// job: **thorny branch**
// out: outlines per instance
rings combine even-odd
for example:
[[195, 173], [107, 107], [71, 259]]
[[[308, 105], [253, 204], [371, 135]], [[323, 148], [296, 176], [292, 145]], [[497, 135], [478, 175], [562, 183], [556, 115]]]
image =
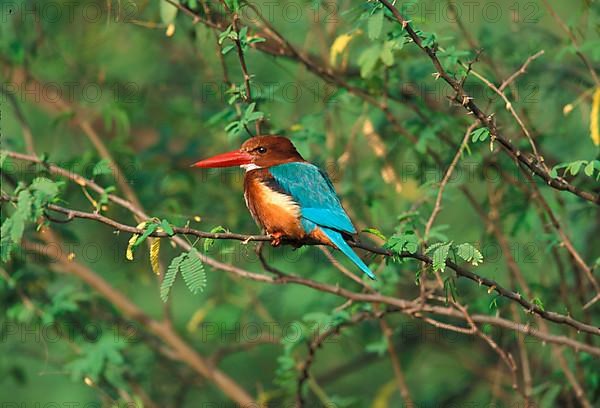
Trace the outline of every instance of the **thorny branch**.
[[[559, 191], [567, 191], [595, 204], [600, 205], [600, 196], [576, 187], [563, 178], [552, 178], [546, 167], [535, 155], [531, 156], [523, 152], [511, 143], [509, 139], [500, 133], [494, 121], [494, 115], [488, 115], [484, 113], [467, 93], [460, 82], [455, 79], [446, 72], [438, 58], [435, 49], [424, 46], [421, 39], [409, 23], [389, 0], [379, 0], [388, 9], [407, 31], [412, 40], [428, 55], [436, 69], [436, 76], [448, 83], [456, 92], [455, 101], [462, 105], [486, 126], [492, 135], [506, 151], [508, 155], [541, 179], [549, 186]], [[309, 56], [298, 50], [273, 27], [266, 19], [262, 17], [259, 11], [255, 10], [264, 27], [260, 36], [266, 36], [267, 42], [252, 44], [257, 50], [269, 54], [293, 59], [304, 65], [306, 69], [329, 83], [344, 89], [382, 111], [388, 120], [400, 134], [404, 135], [409, 140], [415, 140], [415, 136], [406, 130], [397, 120], [385, 102], [380, 100], [366, 91], [347, 82], [342, 74], [335, 72], [331, 68], [319, 63], [316, 58]], [[185, 6], [171, 0], [163, 0], [176, 7], [192, 18], [194, 24], [200, 23], [217, 30], [222, 30], [226, 29], [226, 24], [209, 21]], [[414, 95], [407, 93], [403, 89], [402, 96], [410, 100]], [[437, 158], [437, 153], [433, 152], [433, 157]]]
[[410, 24], [390, 1], [386, 0], [379, 0], [393, 15], [406, 31], [412, 40], [430, 59], [436, 70], [436, 77], [441, 78], [453, 88], [456, 93], [455, 100], [469, 112], [473, 113], [489, 130], [493, 138], [498, 141], [508, 154], [543, 180], [550, 186], [558, 190], [567, 191], [595, 204], [600, 205], [600, 196], [594, 194], [580, 189], [572, 185], [562, 178], [553, 178], [542, 163], [538, 162], [537, 158], [532, 158], [525, 154], [515, 146], [504, 136], [500, 133], [494, 120], [493, 115], [489, 115], [483, 112], [463, 87], [461, 83], [454, 78], [446, 71], [438, 58], [436, 49], [423, 44], [421, 37], [417, 34]]
[[[527, 300], [520, 294], [505, 288], [495, 281], [478, 275], [447, 259], [446, 263], [448, 267], [456, 272], [458, 276], [464, 277], [489, 288], [489, 292], [494, 291], [500, 295], [518, 303], [529, 312], [556, 323], [565, 324], [579, 330], [600, 336], [600, 328], [576, 320], [569, 316], [547, 311]], [[117, 230], [137, 234], [142, 234], [143, 230], [119, 222], [97, 213], [92, 213], [69, 209], [53, 204], [49, 204], [47, 209], [67, 215], [67, 221], [77, 218], [90, 219], [106, 224]], [[39, 164], [45, 164], [50, 172], [72, 179], [81, 185], [85, 185], [99, 192], [104, 192], [103, 188], [92, 181], [54, 165], [43, 163], [38, 157], [9, 151], [2, 151], [6, 156]], [[234, 233], [213, 233], [201, 231], [187, 227], [173, 227], [174, 232], [178, 234], [195, 236], [200, 238], [223, 239], [243, 241], [271, 241], [272, 237], [265, 235], [249, 235]], [[394, 256], [401, 258], [412, 258], [431, 265], [434, 261], [424, 254], [407, 252], [395, 253], [385, 248], [375, 247], [357, 241], [350, 244], [357, 248], [363, 249], [377, 255]], [[397, 303], [397, 299], [368, 294], [361, 295], [354, 299], [363, 301], [387, 303], [391, 306], [405, 306], [404, 302]], [[128, 208], [135, 208], [129, 202], [111, 194], [108, 198]], [[345, 296], [352, 293], [340, 288], [326, 288], [328, 292]], [[169, 237], [168, 233], [156, 231], [149, 235], [155, 237]], [[307, 286], [324, 289], [323, 285], [315, 282]], [[283, 280], [298, 283], [295, 277], [286, 276]], [[3, 194], [1, 200], [6, 201], [15, 199]], [[257, 280], [265, 281], [270, 279], [262, 274]], [[311, 245], [317, 244], [309, 241], [300, 244]]]
[[[379, 292], [358, 293], [296, 276], [286, 274], [264, 263], [265, 270], [274, 273], [274, 277], [255, 273], [230, 265], [219, 262], [202, 254], [201, 258], [210, 265], [240, 277], [271, 284], [298, 284], [346, 298], [348, 302], [370, 302], [389, 306], [383, 313], [400, 312], [446, 330], [453, 330], [466, 334], [477, 334], [495, 349], [511, 369], [513, 377], [516, 369], [511, 355], [503, 352], [491, 338], [478, 330], [476, 324], [489, 324], [538, 338], [543, 341], [600, 356], [600, 348], [567, 337], [550, 334], [546, 327], [546, 320], [567, 325], [596, 336], [600, 334], [599, 328], [573, 319], [569, 316], [545, 311], [525, 299], [518, 293], [501, 287], [495, 281], [484, 278], [448, 261], [448, 267], [461, 276], [479, 283], [522, 306], [525, 310], [542, 318], [539, 330], [527, 324], [487, 315], [469, 315], [460, 304], [452, 308], [382, 296]], [[435, 49], [423, 47], [418, 36], [389, 1], [381, 0], [383, 4], [389, 9], [407, 31], [413, 40], [431, 59], [439, 76], [449, 83], [456, 92], [456, 99], [483, 124], [488, 127], [492, 135], [513, 158], [527, 171], [531, 171], [556, 190], [568, 191], [586, 200], [600, 205], [599, 197], [575, 187], [562, 178], [552, 178], [525, 127], [514, 110], [510, 111], [528, 137], [535, 157], [528, 157], [511, 144], [508, 137], [499, 134], [492, 115], [487, 115], [480, 110], [462, 88], [463, 83], [457, 81], [446, 73], [437, 58]], [[387, 102], [380, 102], [375, 96], [346, 82], [343, 77], [311, 56], [296, 49], [263, 18], [261, 37], [264, 33], [268, 41], [251, 45], [256, 49], [269, 54], [294, 59], [302, 64], [311, 72], [331, 83], [343, 88], [381, 110], [396, 129], [410, 139], [415, 137], [402, 128], [387, 106]], [[47, 208], [46, 218], [55, 222], [69, 222], [79, 218], [92, 220], [103, 223], [118, 231], [133, 233], [142, 233], [139, 229], [100, 214], [75, 210], [51, 204]], [[173, 228], [176, 234], [205, 238], [239, 240], [243, 242], [258, 241], [260, 246], [271, 240], [270, 236], [228, 233], [212, 233], [186, 228]], [[36, 157], [13, 152], [7, 152], [10, 157], [41, 164], [53, 173], [70, 179], [99, 193], [105, 192], [103, 188], [92, 181], [48, 163], [44, 163]], [[223, 30], [228, 24], [221, 15], [206, 20], [177, 2], [166, 0], [193, 18], [194, 23], [202, 23], [216, 30]], [[378, 255], [417, 259], [429, 265], [432, 259], [420, 254], [393, 254], [386, 249], [355, 242], [354, 246]], [[509, 103], [502, 91], [519, 75], [525, 72], [526, 67], [538, 54], [528, 58], [521, 68], [496, 87], [489, 80], [485, 83]], [[129, 210], [140, 219], [147, 218], [140, 206], [128, 196], [128, 201], [110, 193], [109, 200]], [[562, 357], [562, 347], [554, 347], [553, 352], [574, 388], [578, 398], [582, 398], [583, 392]], [[132, 314], [126, 299], [112, 299], [128, 317], [140, 320], [152, 330], [152, 320], [148, 320], [141, 311]], [[112, 287], [108, 293], [85, 272], [74, 267], [74, 273], [109, 298]], [[309, 378], [309, 369], [319, 344], [312, 342], [309, 346], [309, 357], [302, 371], [304, 381]], [[428, 315], [452, 317], [468, 325], [460, 326], [435, 320]], [[444, 185], [442, 182], [431, 218], [431, 224], [439, 212]], [[42, 245], [24, 241], [23, 245], [26, 249], [46, 255]], [[577, 47], [577, 40], [572, 38], [578, 54], [598, 82], [594, 69]], [[251, 97], [247, 71], [240, 55], [248, 97]], [[190, 247], [180, 236], [170, 236], [172, 240], [185, 249]], [[68, 260], [59, 259], [67, 272], [73, 269]], [[450, 174], [460, 153], [460, 149], [446, 174]], [[13, 197], [3, 194], [2, 201], [13, 201]], [[237, 398], [250, 398], [242, 389]], [[165, 233], [154, 232], [153, 237], [168, 237]], [[588, 266], [575, 256], [575, 261], [589, 270]], [[51, 214], [62, 214], [65, 218], [58, 218]], [[362, 318], [380, 318], [380, 316], [363, 316]], [[93, 132], [89, 139], [95, 141]], [[315, 244], [310, 242], [302, 242], [307, 245]], [[301, 393], [302, 381], [298, 388]], [[81, 128], [86, 131], [84, 123]]]

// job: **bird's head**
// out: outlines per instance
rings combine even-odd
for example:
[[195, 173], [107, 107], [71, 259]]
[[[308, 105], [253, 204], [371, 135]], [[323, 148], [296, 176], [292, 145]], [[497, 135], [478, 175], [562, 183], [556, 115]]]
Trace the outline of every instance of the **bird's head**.
[[239, 166], [245, 168], [247, 171], [259, 168], [265, 168], [285, 163], [293, 162], [304, 161], [290, 140], [284, 137], [278, 136], [256, 136], [243, 143], [240, 149], [208, 158], [200, 161], [192, 165], [194, 167], [207, 168], [228, 167]]

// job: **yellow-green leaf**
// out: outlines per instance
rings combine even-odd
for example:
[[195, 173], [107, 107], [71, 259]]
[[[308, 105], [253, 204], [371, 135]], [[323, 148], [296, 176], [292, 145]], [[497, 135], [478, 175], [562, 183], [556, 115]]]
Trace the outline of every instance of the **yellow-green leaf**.
[[377, 392], [371, 406], [373, 408], [386, 408], [390, 407], [390, 400], [397, 388], [396, 381], [392, 379], [380, 387]]
[[599, 146], [600, 144], [600, 86], [595, 91], [593, 98], [592, 107], [590, 115], [590, 135], [594, 145]]
[[[128, 245], [126, 251], [126, 259], [132, 262], [134, 258], [133, 253], [133, 248], [139, 237], [139, 233], [138, 235], [137, 233], [132, 235], [128, 242]], [[138, 229], [144, 229], [146, 225], [146, 221], [140, 223], [135, 227]]]
[[360, 30], [350, 33], [343, 34], [337, 37], [334, 41], [330, 49], [330, 65], [335, 66], [337, 61], [338, 55], [342, 55], [350, 42], [356, 34], [360, 34]]
[[161, 242], [160, 238], [153, 238], [155, 239], [151, 239], [150, 254], [150, 261], [153, 272], [157, 275], [160, 275], [159, 258], [160, 246], [160, 242]]

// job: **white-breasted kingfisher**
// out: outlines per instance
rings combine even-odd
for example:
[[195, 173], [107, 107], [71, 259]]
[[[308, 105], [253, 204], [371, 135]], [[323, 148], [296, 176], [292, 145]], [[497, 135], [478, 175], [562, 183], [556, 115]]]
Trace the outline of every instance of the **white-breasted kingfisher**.
[[343, 208], [332, 183], [326, 174], [316, 166], [303, 159], [289, 139], [279, 136], [256, 136], [243, 143], [240, 149], [212, 157], [193, 164], [194, 167], [211, 168], [238, 166], [245, 169], [244, 188], [244, 196], [246, 204], [255, 221], [273, 238], [272, 245], [278, 246], [283, 238], [295, 241], [310, 240], [339, 249], [369, 277], [375, 280], [375, 275], [345, 241], [357, 232]]

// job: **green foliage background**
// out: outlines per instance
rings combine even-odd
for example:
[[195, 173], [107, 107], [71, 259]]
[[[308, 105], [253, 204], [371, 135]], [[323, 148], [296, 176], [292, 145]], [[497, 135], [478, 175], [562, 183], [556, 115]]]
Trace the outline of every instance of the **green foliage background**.
[[[444, 173], [473, 119], [447, 98], [453, 92], [432, 74], [436, 72], [425, 54], [407, 40], [401, 26], [375, 2], [253, 1], [285, 38], [317, 65], [332, 70], [330, 76], [314, 75], [295, 57], [269, 55], [254, 47], [278, 46], [260, 28], [245, 2], [225, 2], [232, 8], [241, 7], [242, 46], [251, 78], [252, 100], [244, 99], [244, 80], [234, 41], [225, 35], [160, 1], [20, 1], [2, 4], [0, 56], [3, 87], [1, 113], [2, 149], [25, 152], [24, 123], [31, 129], [36, 154], [124, 195], [111, 169], [80, 126], [83, 117], [96, 131], [149, 215], [208, 232], [220, 226], [229, 231], [252, 234], [259, 233], [244, 204], [240, 169], [201, 171], [188, 168], [195, 160], [238, 147], [248, 136], [241, 120], [254, 134], [257, 118], [264, 132], [290, 136], [303, 156], [327, 170], [358, 229], [376, 228], [382, 235], [363, 233], [363, 240], [393, 247], [394, 239], [423, 244], [422, 237]], [[192, 295], [181, 278], [176, 279], [166, 307], [144, 243], [137, 246], [133, 262], [124, 257], [131, 236], [90, 220], [47, 224], [61, 238], [64, 250], [103, 278], [151, 316], [160, 320], [167, 309], [174, 328], [198, 353], [207, 357], [253, 396], [276, 407], [295, 399], [298, 372], [307, 355], [307, 345], [322, 328], [348, 324], [319, 348], [303, 391], [307, 406], [396, 407], [403, 405], [382, 328], [376, 318], [352, 323], [352, 317], [375, 306], [357, 303], [340, 311], [345, 299], [300, 285], [272, 285], [250, 281], [204, 265], [206, 287]], [[17, 239], [11, 259], [3, 259], [1, 270], [0, 393], [3, 401], [27, 404], [78, 401], [114, 406], [134, 401], [139, 406], [229, 406], [230, 401], [220, 390], [184, 364], [158, 352], [164, 345], [141, 324], [131, 322], [113, 305], [55, 263], [19, 248]], [[583, 191], [600, 192], [598, 149], [589, 135], [594, 81], [568, 38], [540, 1], [495, 1], [493, 9], [484, 2], [457, 2], [469, 37], [458, 28], [444, 1], [412, 1], [398, 3], [424, 40], [440, 45], [438, 54], [448, 71], [460, 79], [480, 47], [483, 51], [471, 67], [497, 85], [521, 67], [528, 57], [545, 50], [506, 91], [526, 123], [550, 168], [562, 163], [557, 172]], [[467, 186], [486, 216], [494, 216], [509, 241], [511, 252], [535, 297], [529, 300], [542, 307], [599, 326], [599, 305], [581, 310], [595, 292], [573, 263], [557, 235], [527, 192], [528, 182], [513, 161], [481, 131], [470, 141], [444, 194], [442, 210], [428, 237], [430, 243], [472, 243], [483, 255], [483, 263], [470, 269], [521, 294], [524, 290], [511, 276], [504, 254], [491, 230], [461, 190]], [[511, 387], [509, 371], [493, 349], [479, 337], [447, 331], [408, 314], [392, 313], [384, 317], [393, 332], [391, 338], [413, 400], [420, 406], [521, 405], [525, 397]], [[23, 218], [26, 240], [37, 241], [36, 222], [48, 202], [93, 213], [95, 209], [78, 185], [3, 156], [2, 193], [17, 195], [15, 182], [21, 184], [27, 210], [2, 202], [2, 220]], [[483, 324], [479, 328], [516, 359], [520, 384], [523, 376], [521, 340], [533, 374], [530, 402], [540, 406], [579, 406], [580, 401], [548, 345], [533, 337]], [[571, 194], [557, 191], [535, 180], [575, 247], [597, 277], [600, 242], [599, 207]], [[266, 249], [267, 263], [285, 272], [361, 292], [361, 287], [341, 274], [317, 247], [287, 248]], [[448, 286], [442, 297], [454, 296], [472, 313], [501, 316], [540, 328], [540, 319], [471, 281], [457, 279], [448, 268], [441, 273]], [[600, 62], [600, 5], [595, 1], [549, 2], [573, 32], [597, 73]], [[399, 262], [366, 255], [380, 279], [372, 285], [384, 294], [409, 300], [419, 297], [420, 262]], [[502, 100], [471, 74], [464, 84], [484, 110], [495, 113], [500, 130], [525, 152], [531, 149]], [[197, 249], [219, 261], [266, 274], [250, 243], [223, 240], [194, 242]], [[565, 348], [564, 357], [592, 405], [600, 403], [600, 368], [597, 357]], [[389, 114], [417, 141], [410, 141], [383, 112], [338, 84], [338, 78], [389, 105]], [[102, 214], [134, 227], [139, 221], [113, 203], [100, 204]], [[550, 323], [550, 332], [599, 346], [597, 336], [577, 333], [574, 329]], [[164, 268], [183, 252], [162, 239], [160, 255]], [[349, 42], [332, 62], [332, 48], [342, 34], [353, 36]], [[208, 4], [229, 26], [232, 13], [219, 2]], [[489, 192], [502, 194], [497, 215], [490, 211]], [[39, 176], [56, 182], [39, 190], [30, 184]], [[206, 18], [200, 1], [180, 1]], [[508, 184], [495, 169], [501, 168], [518, 183]], [[60, 89], [65, 106], [56, 102], [54, 90]], [[62, 14], [57, 19], [48, 5], [53, 3]], [[3, 228], [3, 239], [13, 232], [10, 225]], [[168, 25], [173, 23], [174, 35], [166, 35]], [[342, 264], [357, 273], [352, 266], [336, 255]]]

